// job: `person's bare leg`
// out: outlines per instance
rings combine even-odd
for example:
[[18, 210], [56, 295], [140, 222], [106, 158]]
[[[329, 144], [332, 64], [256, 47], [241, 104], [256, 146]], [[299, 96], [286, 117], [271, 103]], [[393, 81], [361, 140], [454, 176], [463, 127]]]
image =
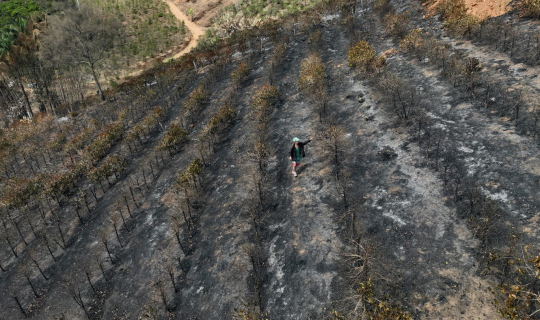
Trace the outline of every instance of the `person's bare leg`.
[[296, 169], [296, 168], [298, 165], [297, 163], [293, 163], [293, 167], [292, 172], [294, 176], [297, 176]]

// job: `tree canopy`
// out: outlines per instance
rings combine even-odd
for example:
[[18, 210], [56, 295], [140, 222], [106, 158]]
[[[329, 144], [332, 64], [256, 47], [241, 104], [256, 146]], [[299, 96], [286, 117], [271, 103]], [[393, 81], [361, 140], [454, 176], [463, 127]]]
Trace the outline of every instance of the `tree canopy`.
[[5, 53], [9, 50], [10, 46], [17, 34], [25, 29], [26, 24], [26, 20], [33, 13], [41, 11], [39, 6], [35, 1], [19, 0], [7, 0], [9, 1], [0, 2], [0, 54]]
[[33, 1], [19, 0], [9, 0], [4, 2], [0, 2], [0, 28], [3, 28], [12, 24], [16, 23], [17, 20], [21, 18], [25, 18], [31, 15], [32, 13], [40, 11], [40, 7], [37, 3]]

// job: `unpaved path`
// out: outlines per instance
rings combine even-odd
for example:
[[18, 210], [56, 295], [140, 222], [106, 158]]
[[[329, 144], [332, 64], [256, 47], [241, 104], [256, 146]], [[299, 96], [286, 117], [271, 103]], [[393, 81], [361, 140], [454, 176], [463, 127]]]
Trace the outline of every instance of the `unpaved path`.
[[179, 52], [174, 55], [173, 58], [178, 58], [184, 54], [189, 52], [193, 48], [197, 45], [199, 37], [203, 35], [206, 29], [198, 25], [190, 20], [189, 17], [184, 14], [176, 5], [173, 1], [167, 0], [166, 2], [168, 5], [172, 14], [180, 21], [183, 21], [191, 33], [191, 39], [188, 45], [183, 49]]

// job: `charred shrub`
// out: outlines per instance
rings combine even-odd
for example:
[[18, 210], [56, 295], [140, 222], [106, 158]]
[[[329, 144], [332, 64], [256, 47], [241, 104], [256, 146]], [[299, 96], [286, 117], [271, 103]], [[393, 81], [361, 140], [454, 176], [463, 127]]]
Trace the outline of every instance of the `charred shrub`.
[[375, 0], [375, 2], [373, 6], [373, 10], [382, 16], [383, 16], [391, 12], [393, 9], [390, 3], [390, 0]]
[[186, 130], [180, 128], [180, 126], [176, 124], [172, 124], [165, 135], [160, 141], [157, 147], [160, 150], [167, 150], [171, 155], [175, 151], [177, 151], [187, 139], [188, 134]]
[[448, 28], [450, 32], [458, 34], [470, 34], [475, 26], [479, 23], [478, 19], [471, 15], [467, 14], [467, 7], [464, 0], [446, 0], [441, 2], [437, 7], [437, 12], [442, 15], [445, 21], [445, 27]]
[[207, 101], [209, 96], [209, 92], [201, 85], [194, 90], [189, 96], [183, 105], [184, 113], [191, 121], [198, 116], [202, 110], [202, 109]]
[[312, 95], [323, 89], [325, 85], [325, 72], [324, 65], [321, 58], [318, 55], [312, 54], [302, 61], [300, 68], [299, 86], [299, 90], [308, 95]]
[[378, 152], [378, 156], [384, 161], [388, 161], [393, 159], [397, 157], [397, 153], [394, 150], [394, 149], [388, 146], [384, 146], [381, 151], [380, 149]]
[[385, 99], [389, 100], [387, 105], [389, 111], [395, 114], [399, 119], [408, 120], [415, 116], [420, 106], [420, 98], [416, 89], [403, 79], [391, 74], [386, 74], [377, 80], [377, 87], [383, 92]]
[[231, 79], [235, 88], [239, 88], [247, 79], [250, 73], [250, 70], [247, 64], [242, 62], [238, 66], [232, 73], [231, 71]]
[[355, 69], [361, 71], [372, 73], [373, 72], [379, 72], [382, 67], [386, 64], [386, 59], [382, 56], [377, 56], [377, 53], [375, 51], [367, 41], [364, 40], [357, 43], [348, 50], [347, 56], [347, 60], [350, 67]]
[[252, 101], [252, 106], [253, 116], [260, 126], [260, 129], [266, 128], [267, 123], [268, 124], [270, 116], [273, 110], [273, 106], [275, 106], [279, 99], [279, 93], [275, 86], [272, 86], [267, 84], [259, 88], [254, 95]]
[[399, 14], [389, 13], [384, 17], [384, 22], [386, 30], [395, 38], [400, 39], [404, 38], [409, 32], [410, 27], [409, 26], [409, 19], [405, 13]]

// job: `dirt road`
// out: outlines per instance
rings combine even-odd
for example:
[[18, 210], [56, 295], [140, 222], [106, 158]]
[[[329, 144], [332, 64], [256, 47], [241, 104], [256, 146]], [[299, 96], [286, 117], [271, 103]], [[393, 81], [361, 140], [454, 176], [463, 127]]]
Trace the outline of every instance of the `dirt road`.
[[197, 42], [200, 36], [202, 36], [205, 32], [205, 28], [201, 27], [196, 24], [177, 7], [173, 1], [167, 0], [166, 2], [168, 5], [172, 14], [180, 21], [184, 22], [186, 27], [188, 28], [192, 35], [191, 39], [188, 45], [183, 49], [179, 52], [174, 55], [173, 58], [178, 58], [185, 53], [189, 52], [193, 48], [197, 45]]

